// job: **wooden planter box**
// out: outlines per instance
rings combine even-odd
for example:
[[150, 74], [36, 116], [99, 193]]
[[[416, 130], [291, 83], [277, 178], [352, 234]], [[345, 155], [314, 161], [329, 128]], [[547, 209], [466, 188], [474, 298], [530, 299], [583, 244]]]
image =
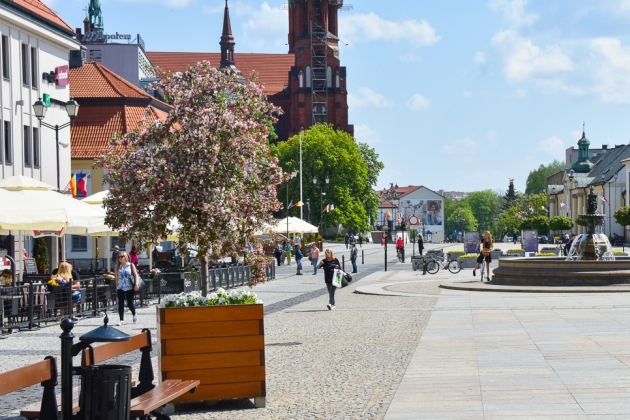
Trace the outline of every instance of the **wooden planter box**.
[[160, 381], [168, 379], [193, 379], [200, 380], [200, 385], [194, 394], [185, 394], [173, 402], [213, 401], [237, 398], [255, 398], [255, 407], [264, 407], [266, 403], [266, 384], [264, 343], [263, 304], [237, 305], [183, 308], [157, 308], [158, 357], [159, 375]]

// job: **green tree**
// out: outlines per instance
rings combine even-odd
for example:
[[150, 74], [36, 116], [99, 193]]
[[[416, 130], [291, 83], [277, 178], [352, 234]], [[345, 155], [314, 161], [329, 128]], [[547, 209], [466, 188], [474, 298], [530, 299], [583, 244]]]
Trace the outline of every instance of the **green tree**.
[[531, 228], [537, 230], [539, 234], [543, 235], [544, 234], [548, 233], [549, 229], [549, 218], [543, 215], [539, 215], [532, 218], [531, 219]]
[[565, 216], [555, 216], [549, 220], [549, 228], [553, 231], [561, 231], [568, 230], [572, 229], [573, 225], [573, 221], [569, 218]]
[[619, 225], [624, 226], [624, 227], [630, 225], [630, 207], [621, 207], [614, 213], [614, 217], [616, 221]]
[[448, 212], [445, 211], [445, 231], [450, 235], [455, 230], [460, 232], [469, 231], [476, 231], [478, 224], [470, 208], [466, 202], [455, 202], [450, 207]]
[[508, 209], [516, 205], [517, 205], [518, 199], [519, 198], [516, 193], [514, 186], [514, 179], [509, 179], [509, 185], [508, 189], [503, 197], [502, 210]]
[[33, 258], [35, 258], [38, 269], [46, 270], [50, 268], [49, 265], [49, 257], [48, 250], [46, 242], [46, 238], [42, 237], [35, 239], [33, 250]]
[[500, 208], [497, 196], [492, 190], [484, 190], [471, 193], [466, 197], [465, 201], [469, 207], [478, 223], [479, 230], [488, 230], [492, 225], [494, 220], [498, 217]]
[[503, 211], [499, 217], [499, 220], [495, 224], [495, 233], [497, 237], [501, 237], [507, 233], [512, 234], [510, 233], [521, 231], [521, 226], [522, 220], [518, 217], [519, 209], [516, 205], [510, 207]]
[[[379, 172], [383, 167], [376, 153], [366, 145], [355, 142], [352, 136], [343, 131], [336, 131], [330, 125], [318, 124], [302, 133], [303, 200], [311, 200], [311, 224], [318, 225], [322, 219], [322, 226], [336, 226], [340, 224], [352, 230], [361, 231], [367, 230], [369, 226], [369, 218], [375, 219], [380, 201], [373, 189]], [[293, 169], [299, 170], [299, 135], [278, 144], [279, 164], [288, 173]], [[289, 181], [289, 200], [295, 202], [299, 200], [299, 180]], [[320, 213], [320, 204], [324, 210], [329, 203], [334, 206], [334, 211]], [[279, 200], [284, 203], [286, 191], [283, 186], [279, 191]], [[290, 215], [299, 216], [299, 209], [290, 209]], [[320, 185], [324, 185], [324, 196], [320, 196]], [[329, 177], [329, 184], [325, 185], [324, 178]], [[317, 186], [312, 183], [314, 176], [317, 180]]]
[[547, 165], [542, 164], [536, 169], [530, 172], [527, 179], [525, 194], [530, 194], [539, 193], [547, 188], [547, 178], [552, 175], [565, 169], [565, 164], [555, 159], [553, 162]]

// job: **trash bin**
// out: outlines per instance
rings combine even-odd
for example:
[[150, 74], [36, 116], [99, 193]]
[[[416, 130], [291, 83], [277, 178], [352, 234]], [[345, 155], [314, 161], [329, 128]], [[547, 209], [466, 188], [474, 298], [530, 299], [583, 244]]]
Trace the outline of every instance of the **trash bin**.
[[132, 367], [123, 365], [96, 365], [81, 368], [81, 391], [80, 396], [81, 418], [85, 420], [126, 420], [130, 418], [131, 385]]

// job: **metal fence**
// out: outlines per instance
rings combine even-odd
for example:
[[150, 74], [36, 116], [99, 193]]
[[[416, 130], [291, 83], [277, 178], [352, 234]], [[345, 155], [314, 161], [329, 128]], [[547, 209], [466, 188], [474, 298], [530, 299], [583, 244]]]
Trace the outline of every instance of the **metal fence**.
[[[99, 316], [105, 311], [116, 311], [117, 299], [115, 280], [109, 280], [92, 272], [89, 276], [82, 276], [79, 290], [72, 290], [70, 285], [53, 287], [46, 284], [50, 276], [34, 275], [25, 276], [24, 281], [11, 286], [0, 287], [0, 334], [8, 334], [22, 330], [40, 328], [52, 323], [57, 324], [61, 319], [69, 316], [77, 318]], [[145, 284], [135, 296], [135, 304], [139, 307], [149, 306], [154, 303], [159, 303], [165, 295], [196, 291], [200, 290], [200, 279], [193, 281], [189, 272], [183, 271], [163, 272], [152, 277], [147, 270], [140, 273]], [[251, 281], [251, 266], [233, 265], [225, 267], [217, 267], [208, 270], [208, 291], [215, 291], [219, 288], [228, 289], [246, 285]], [[275, 280], [275, 265], [271, 263], [267, 267], [265, 273], [267, 280]]]

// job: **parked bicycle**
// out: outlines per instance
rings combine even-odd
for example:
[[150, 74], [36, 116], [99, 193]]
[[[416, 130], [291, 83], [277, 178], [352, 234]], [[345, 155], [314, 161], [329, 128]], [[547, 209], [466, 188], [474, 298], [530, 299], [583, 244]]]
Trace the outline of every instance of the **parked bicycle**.
[[447, 258], [442, 255], [436, 254], [430, 254], [425, 257], [425, 262], [427, 271], [431, 274], [434, 274], [438, 272], [440, 268], [444, 269], [448, 269], [451, 273], [456, 274], [460, 272], [462, 268], [460, 261], [456, 259], [452, 260]]

